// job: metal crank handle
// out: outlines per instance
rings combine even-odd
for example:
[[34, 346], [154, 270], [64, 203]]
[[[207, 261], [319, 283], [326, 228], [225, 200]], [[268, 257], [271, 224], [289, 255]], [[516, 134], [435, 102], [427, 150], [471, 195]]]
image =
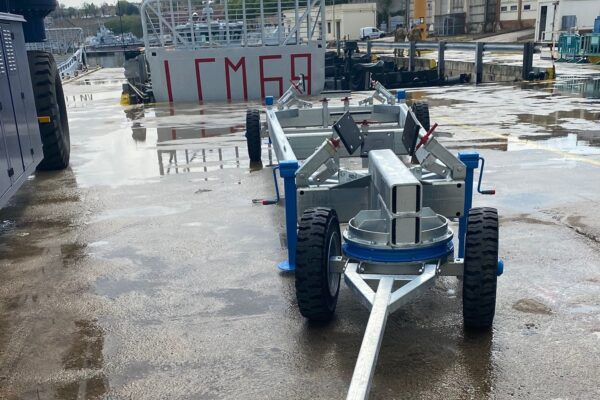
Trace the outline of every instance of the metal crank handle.
[[496, 192], [495, 189], [491, 189], [483, 190], [481, 188], [481, 184], [484, 170], [485, 160], [483, 157], [478, 157], [481, 162], [481, 168], [478, 183], [477, 189], [478, 193], [482, 194], [483, 195], [495, 195]]

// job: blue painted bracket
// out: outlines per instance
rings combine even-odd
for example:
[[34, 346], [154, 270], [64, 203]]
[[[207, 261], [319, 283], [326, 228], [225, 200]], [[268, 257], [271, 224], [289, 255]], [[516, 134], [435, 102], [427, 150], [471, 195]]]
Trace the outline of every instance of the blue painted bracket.
[[465, 184], [465, 194], [464, 207], [462, 215], [459, 219], [459, 239], [458, 258], [464, 258], [465, 246], [465, 240], [468, 216], [468, 212], [472, 208], [473, 194], [473, 184], [474, 170], [478, 168], [479, 162], [479, 153], [470, 151], [468, 152], [459, 152], [459, 160], [464, 163], [467, 169], [466, 171]]
[[[466, 166], [467, 170], [465, 180], [465, 195], [464, 210], [462, 215], [459, 219], [459, 250], [458, 254], [459, 258], [464, 258], [465, 248], [465, 241], [467, 225], [468, 215], [469, 210], [472, 208], [474, 176], [474, 170], [479, 167], [479, 162], [481, 159], [481, 171], [479, 177], [477, 188], [478, 192], [485, 195], [491, 195], [495, 194], [495, 190], [481, 190], [481, 184], [485, 160], [476, 152], [459, 152], [459, 158]], [[504, 267], [504, 262], [498, 259], [497, 276], [503, 275]]]
[[299, 165], [298, 160], [287, 160], [279, 162], [280, 175], [284, 181], [285, 209], [286, 230], [288, 254], [288, 260], [282, 262], [278, 264], [278, 268], [284, 271], [294, 271], [296, 258], [297, 234], [297, 209], [296, 186], [295, 176]]

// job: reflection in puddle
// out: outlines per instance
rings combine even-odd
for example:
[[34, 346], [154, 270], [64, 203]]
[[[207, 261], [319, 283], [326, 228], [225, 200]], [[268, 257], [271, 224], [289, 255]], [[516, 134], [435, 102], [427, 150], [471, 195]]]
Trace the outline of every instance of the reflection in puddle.
[[[129, 107], [124, 110], [127, 119], [131, 121], [131, 136], [136, 143], [146, 142], [149, 130], [156, 131], [156, 148], [158, 160], [159, 174], [163, 175], [196, 172], [208, 172], [228, 168], [247, 168], [249, 164], [244, 137], [240, 134], [245, 131], [245, 111], [248, 104], [219, 104], [207, 106], [190, 104], [176, 105], [139, 106]], [[250, 165], [250, 171], [262, 168], [262, 166]]]
[[80, 79], [70, 82], [70, 84], [78, 86], [103, 86], [115, 84], [119, 84], [124, 82], [124, 79], [99, 79], [87, 78], [85, 79]]
[[508, 136], [503, 138], [495, 138], [472, 140], [462, 141], [456, 140], [445, 144], [446, 148], [457, 151], [468, 150], [472, 149], [475, 147], [478, 149], [486, 149], [504, 151], [509, 151], [509, 145]]
[[[594, 99], [600, 96], [600, 79], [596, 78], [562, 80], [555, 82], [524, 83], [520, 85], [498, 84], [444, 88], [429, 88], [409, 91], [409, 101], [424, 100], [430, 104], [433, 118], [443, 122], [438, 134], [453, 151], [469, 149], [488, 149], [502, 151], [515, 151], [530, 146], [578, 154], [597, 154], [600, 146], [600, 107]], [[135, 143], [134, 150], [155, 150], [159, 176], [192, 172], [204, 176], [192, 179], [205, 180], [216, 179], [207, 173], [225, 169], [247, 169], [251, 171], [262, 169], [262, 165], [250, 165], [244, 136], [246, 108], [263, 108], [257, 103], [225, 103], [189, 104], [161, 104], [127, 107], [123, 109], [130, 129], [130, 143]], [[354, 99], [359, 99], [368, 93], [353, 93]], [[481, 115], [486, 115], [485, 122], [481, 122]]]
[[225, 147], [209, 148], [211, 147], [196, 148], [192, 145], [163, 143], [160, 143], [157, 149], [160, 175], [184, 172], [190, 172], [194, 169], [199, 169], [205, 172], [226, 168], [240, 168], [240, 151], [238, 146], [230, 147]]
[[577, 94], [582, 97], [594, 99], [600, 98], [600, 78], [596, 77], [588, 78], [580, 78], [573, 78], [567, 79], [563, 78], [554, 85], [554, 90], [555, 92], [567, 95], [572, 94]]
[[94, 99], [93, 93], [83, 93], [76, 96], [65, 96], [66, 104], [68, 108], [80, 108], [87, 107]]
[[521, 82], [519, 85], [522, 90], [535, 90], [545, 94], [539, 98], [544, 98], [548, 93], [553, 96], [562, 96], [579, 97], [589, 99], [596, 99], [600, 98], [600, 75], [595, 74], [583, 76], [561, 76], [555, 81], [529, 82]]
[[[562, 150], [590, 153], [590, 147], [600, 147], [600, 111], [590, 111], [586, 109], [575, 109], [567, 111], [556, 111], [546, 115], [522, 114], [517, 114], [518, 123], [536, 125], [543, 128], [543, 130], [519, 135], [521, 140], [542, 141], [542, 145]], [[591, 153], [598, 153], [598, 151], [594, 150]]]
[[[493, 149], [503, 151], [518, 151], [532, 147], [566, 154], [587, 155], [600, 154], [600, 100], [600, 76], [584, 78], [562, 79], [557, 82], [544, 82], [512, 84], [486, 84], [478, 86], [467, 86], [447, 88], [427, 88], [426, 100], [431, 106], [431, 119], [440, 123], [438, 136], [448, 140], [443, 142], [452, 149], [461, 150], [472, 148], [479, 149]], [[466, 101], [477, 101], [472, 104]]]
[[[198, 171], [206, 172], [226, 168], [240, 168], [240, 149], [237, 143], [243, 143], [241, 138], [233, 143], [216, 143], [211, 140], [202, 140], [206, 138], [213, 138], [219, 136], [230, 136], [237, 132], [243, 131], [244, 126], [209, 126], [208, 121], [204, 121], [200, 127], [157, 127], [157, 151], [160, 175], [174, 173]], [[167, 117], [179, 117], [174, 108], [170, 106]], [[156, 109], [155, 112], [157, 117], [164, 113], [164, 110]], [[190, 116], [190, 111], [185, 109], [181, 114]], [[215, 116], [217, 122], [220, 116]]]

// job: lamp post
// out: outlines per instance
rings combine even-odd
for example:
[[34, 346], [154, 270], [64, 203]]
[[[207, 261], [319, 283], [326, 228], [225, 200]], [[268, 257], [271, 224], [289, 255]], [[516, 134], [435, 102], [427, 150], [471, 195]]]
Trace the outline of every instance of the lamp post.
[[118, 0], [117, 5], [120, 23], [121, 37], [122, 46], [123, 50], [125, 49], [124, 38], [123, 26], [122, 21], [121, 2], [119, 1]]
[[333, 0], [333, 4], [332, 6], [333, 10], [332, 21], [333, 28], [332, 26], [333, 37], [336, 42], [338, 41], [338, 36], [336, 20], [335, 11], [335, 0]]

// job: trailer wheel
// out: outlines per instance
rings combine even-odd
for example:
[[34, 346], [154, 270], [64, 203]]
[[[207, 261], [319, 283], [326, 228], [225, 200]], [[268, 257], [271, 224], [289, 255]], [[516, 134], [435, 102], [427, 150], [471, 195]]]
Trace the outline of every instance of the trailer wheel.
[[424, 129], [428, 131], [430, 128], [430, 120], [428, 104], [424, 102], [414, 102], [411, 108], [417, 119], [420, 122]]
[[248, 109], [246, 115], [246, 137], [249, 157], [251, 162], [261, 162], [261, 133], [260, 114], [259, 110], [255, 109]]
[[331, 257], [342, 255], [341, 248], [341, 237], [338, 217], [334, 209], [319, 207], [307, 209], [303, 214], [299, 225], [296, 255], [295, 281], [297, 301], [301, 314], [310, 320], [319, 321], [327, 321], [331, 319], [335, 311], [339, 291], [341, 274], [333, 271], [330, 261]]
[[69, 164], [70, 152], [70, 137], [66, 107], [62, 85], [55, 60], [52, 54], [44, 51], [28, 51], [28, 60], [34, 95], [37, 115], [50, 117], [50, 123], [38, 123], [43, 147], [44, 158], [38, 166], [37, 170], [58, 170], [66, 168]]
[[465, 328], [472, 330], [487, 330], [491, 328], [495, 312], [498, 263], [498, 217], [497, 210], [493, 208], [474, 208], [469, 211], [465, 244], [464, 272], [463, 281], [463, 315]]

